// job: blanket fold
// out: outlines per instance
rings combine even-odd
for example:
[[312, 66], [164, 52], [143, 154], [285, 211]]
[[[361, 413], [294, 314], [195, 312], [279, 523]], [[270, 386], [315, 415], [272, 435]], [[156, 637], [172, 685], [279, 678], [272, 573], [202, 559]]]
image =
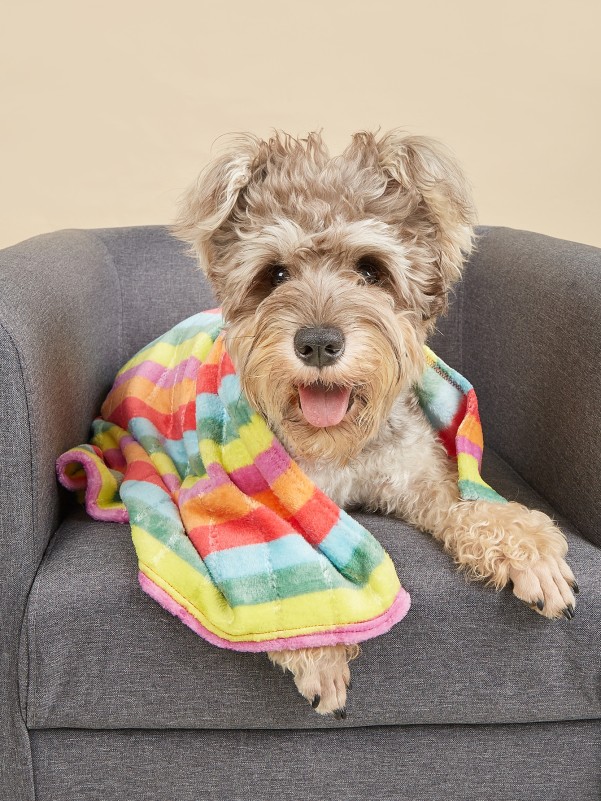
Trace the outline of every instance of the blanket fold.
[[[358, 642], [382, 634], [404, 617], [410, 606], [409, 594], [402, 588], [390, 557], [370, 533], [315, 486], [291, 458], [260, 416], [249, 406], [223, 342], [223, 322], [219, 309], [190, 316], [141, 350], [122, 367], [93, 425], [90, 442], [65, 452], [57, 461], [57, 477], [66, 488], [76, 491], [92, 518], [129, 523], [139, 563], [139, 581], [142, 589], [202, 637], [215, 645], [241, 651], [261, 651]], [[479, 476], [482, 440], [475, 395], [469, 383], [426, 349], [427, 372], [417, 390], [420, 404], [459, 468], [459, 489], [463, 497], [503, 501]]]

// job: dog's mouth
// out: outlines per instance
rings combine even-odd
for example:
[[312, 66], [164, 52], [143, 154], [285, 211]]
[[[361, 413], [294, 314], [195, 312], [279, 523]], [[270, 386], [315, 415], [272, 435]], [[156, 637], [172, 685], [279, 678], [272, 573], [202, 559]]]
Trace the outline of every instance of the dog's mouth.
[[353, 402], [353, 393], [351, 388], [337, 385], [328, 385], [319, 382], [308, 385], [298, 385], [300, 409], [307, 422], [314, 427], [323, 428], [338, 425], [349, 410]]

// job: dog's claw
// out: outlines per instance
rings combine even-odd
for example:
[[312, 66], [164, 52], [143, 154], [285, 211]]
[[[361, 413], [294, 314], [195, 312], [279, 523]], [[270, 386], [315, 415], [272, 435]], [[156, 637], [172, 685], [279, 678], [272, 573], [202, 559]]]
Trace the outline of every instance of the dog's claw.
[[571, 620], [573, 616], [570, 612], [569, 609], [569, 607], [567, 607], [562, 610], [562, 611], [565, 617], [569, 620]]
[[351, 680], [350, 679], [347, 685], [347, 690], [352, 690], [353, 685]]
[[572, 586], [572, 589], [575, 594], [579, 594], [580, 591], [579, 586], [576, 581], [574, 581], [571, 586]]
[[334, 710], [333, 714], [334, 716], [337, 720], [346, 719], [347, 714], [345, 708], [340, 708], [342, 709], [338, 709]]
[[312, 708], [314, 709], [319, 705], [321, 698], [319, 694], [315, 695], [311, 703]]
[[544, 607], [544, 600], [540, 599], [538, 599], [536, 603], [537, 608], [542, 611]]

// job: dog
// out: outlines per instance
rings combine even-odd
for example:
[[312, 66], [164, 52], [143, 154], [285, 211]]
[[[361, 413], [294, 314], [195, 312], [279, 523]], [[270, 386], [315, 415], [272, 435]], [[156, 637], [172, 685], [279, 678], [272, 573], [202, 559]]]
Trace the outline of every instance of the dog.
[[[459, 498], [456, 464], [451, 461], [420, 407], [412, 387], [425, 369], [423, 346], [447, 306], [450, 291], [474, 245], [475, 210], [467, 180], [452, 154], [438, 141], [393, 130], [384, 134], [357, 132], [342, 154], [331, 158], [320, 132], [299, 139], [276, 129], [267, 141], [248, 133], [236, 136], [227, 152], [213, 161], [184, 196], [172, 233], [190, 245], [221, 304], [226, 327], [226, 345], [246, 395], [305, 473], [341, 508], [361, 508], [399, 517], [434, 536], [469, 578], [484, 581], [498, 589], [510, 584], [516, 596], [546, 618], [574, 617], [578, 585], [565, 559], [568, 543], [549, 516], [514, 502], [463, 501]], [[297, 688], [319, 713], [344, 718], [351, 662], [359, 653], [359, 646], [336, 646], [269, 652], [271, 661], [292, 673]]]

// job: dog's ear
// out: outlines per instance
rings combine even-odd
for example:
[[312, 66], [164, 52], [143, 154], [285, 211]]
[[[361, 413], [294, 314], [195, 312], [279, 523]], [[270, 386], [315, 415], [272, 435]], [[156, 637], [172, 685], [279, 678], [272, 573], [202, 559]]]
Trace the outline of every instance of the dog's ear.
[[262, 143], [254, 137], [248, 135], [239, 138], [237, 147], [218, 157], [205, 168], [180, 200], [178, 217], [170, 229], [172, 234], [191, 245], [191, 250], [198, 258], [201, 266], [205, 273], [209, 273], [212, 252], [211, 241], [215, 234], [224, 224], [233, 213], [236, 205], [241, 203], [243, 191], [248, 185], [256, 168], [261, 166], [257, 163]]
[[392, 202], [398, 197], [400, 209], [409, 212], [402, 222], [406, 232], [432, 263], [435, 267], [435, 273], [431, 278], [427, 293], [430, 297], [429, 310], [425, 315], [434, 317], [446, 309], [449, 288], [460, 277], [465, 258], [472, 249], [475, 212], [469, 184], [460, 166], [447, 148], [436, 140], [421, 136], [405, 136], [397, 131], [391, 131], [376, 142], [379, 165], [388, 179], [386, 195]]

